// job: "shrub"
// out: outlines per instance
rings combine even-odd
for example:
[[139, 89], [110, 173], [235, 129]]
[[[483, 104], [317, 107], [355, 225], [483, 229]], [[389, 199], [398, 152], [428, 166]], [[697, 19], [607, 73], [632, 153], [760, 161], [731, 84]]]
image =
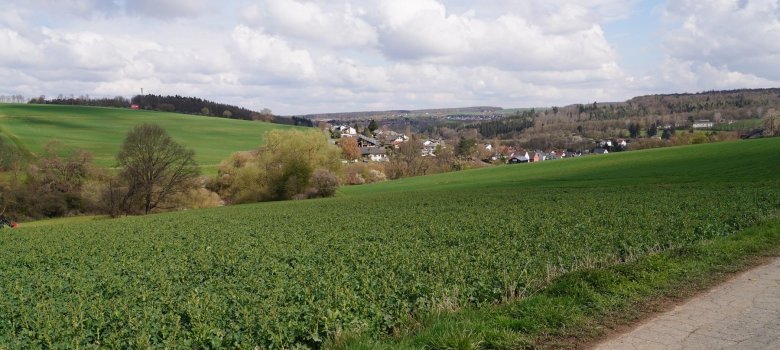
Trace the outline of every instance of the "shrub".
[[335, 195], [337, 190], [340, 185], [340, 181], [337, 175], [330, 171], [326, 169], [317, 169], [312, 176], [311, 181], [312, 188], [314, 188], [317, 196], [322, 197], [329, 197]]

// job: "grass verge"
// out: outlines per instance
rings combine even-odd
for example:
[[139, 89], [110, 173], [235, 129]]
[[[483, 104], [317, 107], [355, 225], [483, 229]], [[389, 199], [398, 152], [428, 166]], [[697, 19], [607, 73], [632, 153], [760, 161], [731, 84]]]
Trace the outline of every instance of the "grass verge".
[[358, 335], [342, 335], [328, 343], [328, 348], [341, 349], [554, 349], [587, 347], [641, 319], [663, 310], [723, 281], [735, 273], [764, 262], [769, 258], [780, 255], [780, 219], [774, 218], [755, 227], [747, 229], [735, 235], [704, 241], [694, 245], [644, 257], [635, 261], [606, 268], [584, 270], [567, 274], [553, 281], [547, 288], [517, 302], [480, 309], [467, 309], [424, 316], [407, 322], [401, 333], [378, 340]]

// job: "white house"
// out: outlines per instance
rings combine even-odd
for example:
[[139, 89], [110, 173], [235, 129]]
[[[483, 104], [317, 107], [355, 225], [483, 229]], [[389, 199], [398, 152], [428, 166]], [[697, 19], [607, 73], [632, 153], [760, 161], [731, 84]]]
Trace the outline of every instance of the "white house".
[[424, 156], [435, 156], [435, 153], [437, 146], [445, 147], [443, 141], [437, 140], [432, 140], [430, 139], [423, 142], [423, 146], [421, 152], [423, 157]]
[[712, 121], [708, 120], [695, 120], [693, 123], [692, 127], [695, 129], [698, 128], [712, 128], [714, 124]]
[[347, 125], [338, 125], [332, 127], [332, 131], [336, 132], [340, 132], [343, 135], [355, 135], [357, 134], [357, 130], [353, 127], [351, 127]]
[[373, 147], [360, 147], [362, 158], [365, 160], [377, 162], [387, 161], [388, 159], [385, 148]]

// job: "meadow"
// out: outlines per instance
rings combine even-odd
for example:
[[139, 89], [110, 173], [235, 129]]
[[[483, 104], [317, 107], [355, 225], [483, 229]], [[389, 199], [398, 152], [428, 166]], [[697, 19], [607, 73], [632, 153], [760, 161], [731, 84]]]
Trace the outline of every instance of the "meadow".
[[92, 153], [97, 165], [103, 167], [111, 167], [115, 165], [115, 156], [128, 131], [138, 124], [151, 123], [161, 125], [177, 142], [195, 150], [196, 160], [206, 172], [214, 173], [219, 162], [227, 158], [233, 152], [254, 149], [262, 143], [263, 133], [278, 128], [289, 128], [290, 126], [259, 122], [151, 111], [110, 108], [52, 105], [0, 104], [0, 135], [13, 140], [24, 150], [34, 153], [40, 153], [47, 142], [55, 140], [61, 142], [64, 146], [83, 149]]
[[[338, 347], [339, 340], [355, 336], [382, 342], [420, 327], [419, 322], [432, 314], [462, 314], [534, 298], [562, 276], [587, 269], [617, 266], [673, 250], [691, 249], [701, 242], [727, 238], [778, 216], [780, 205], [780, 138], [776, 138], [628, 152], [531, 164], [503, 166], [343, 188], [336, 198], [268, 203], [16, 229], [0, 233], [0, 343], [10, 348], [29, 347], [70, 348], [100, 347], [219, 348], [307, 348]], [[518, 348], [526, 343], [503, 337], [504, 343], [476, 342], [461, 346], [428, 342], [411, 348]], [[525, 321], [512, 332], [524, 332], [537, 320]], [[453, 328], [450, 334], [467, 334], [468, 330]]]

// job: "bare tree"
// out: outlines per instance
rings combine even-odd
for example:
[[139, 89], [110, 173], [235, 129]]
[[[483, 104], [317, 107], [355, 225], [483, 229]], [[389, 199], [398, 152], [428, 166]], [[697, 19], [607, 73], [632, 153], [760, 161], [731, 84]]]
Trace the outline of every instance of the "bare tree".
[[186, 148], [174, 141], [163, 128], [152, 124], [144, 124], [136, 127], [129, 132], [117, 157], [121, 171], [119, 177], [127, 183], [127, 192], [123, 202], [123, 208], [128, 212], [134, 204], [140, 206], [146, 214], [163, 203], [174, 194], [185, 192], [193, 188], [200, 171], [194, 159], [194, 151]]

